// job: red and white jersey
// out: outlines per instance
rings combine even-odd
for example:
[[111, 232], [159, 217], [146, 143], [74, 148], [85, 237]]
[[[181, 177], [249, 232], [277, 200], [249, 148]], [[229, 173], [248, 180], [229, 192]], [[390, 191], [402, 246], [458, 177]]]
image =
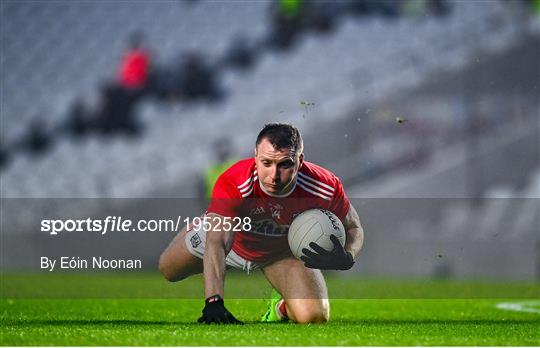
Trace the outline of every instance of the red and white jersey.
[[232, 249], [239, 255], [248, 260], [258, 262], [264, 262], [285, 254], [290, 253], [287, 237], [289, 227], [294, 218], [299, 214], [308, 209], [321, 208], [331, 211], [343, 221], [349, 210], [350, 203], [344, 192], [341, 181], [331, 172], [315, 164], [304, 161], [295, 180], [293, 189], [287, 194], [279, 196], [266, 193], [259, 183], [254, 157], [240, 161], [233, 165], [220, 176], [214, 187], [207, 213], [214, 213], [228, 217], [249, 217], [251, 221], [251, 231], [244, 230], [236, 232], [233, 241]]

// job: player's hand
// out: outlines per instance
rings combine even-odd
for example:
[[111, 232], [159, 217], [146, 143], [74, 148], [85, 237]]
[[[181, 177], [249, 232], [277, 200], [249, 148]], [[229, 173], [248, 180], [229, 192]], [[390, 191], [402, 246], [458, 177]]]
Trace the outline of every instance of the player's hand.
[[313, 251], [306, 248], [301, 249], [304, 256], [301, 256], [301, 260], [304, 261], [305, 267], [326, 270], [348, 270], [355, 264], [351, 253], [346, 251], [335, 235], [330, 235], [330, 238], [334, 245], [333, 251], [328, 251], [317, 244], [313, 242], [309, 244], [310, 247]]
[[238, 320], [225, 308], [223, 299], [219, 295], [215, 295], [208, 298], [205, 302], [205, 306], [202, 312], [202, 316], [198, 320], [199, 323], [204, 323], [209, 324], [213, 323], [220, 324], [242, 324], [244, 323]]

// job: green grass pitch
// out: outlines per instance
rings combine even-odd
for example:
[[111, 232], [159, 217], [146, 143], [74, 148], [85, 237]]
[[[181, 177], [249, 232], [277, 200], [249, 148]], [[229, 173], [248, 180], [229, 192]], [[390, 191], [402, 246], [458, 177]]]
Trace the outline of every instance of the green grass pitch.
[[[405, 281], [386, 281], [363, 279], [329, 279], [330, 297], [339, 288], [347, 287], [350, 292], [331, 300], [331, 321], [323, 325], [298, 325], [289, 323], [265, 324], [257, 322], [267, 307], [263, 296], [239, 299], [226, 298], [226, 305], [246, 325], [238, 326], [209, 326], [195, 323], [203, 307], [201, 277], [194, 277], [184, 283], [168, 284], [154, 275], [121, 277], [100, 275], [4, 275], [2, 276], [1, 323], [1, 345], [207, 345], [313, 346], [365, 345], [540, 345], [540, 285], [536, 283], [513, 284], [430, 281], [413, 280]], [[227, 293], [232, 294], [257, 294], [268, 293], [269, 289], [260, 276], [233, 276], [228, 279]], [[518, 304], [516, 311], [503, 310], [495, 306], [504, 302]], [[356, 288], [362, 291], [361, 298], [352, 299], [351, 295]], [[475, 293], [482, 295], [467, 299], [459, 295]], [[93, 298], [81, 298], [90, 296], [83, 289], [92, 290]], [[487, 289], [494, 289], [489, 300]], [[57, 298], [36, 298], [38, 293], [45, 297]], [[393, 285], [395, 293], [387, 292]], [[519, 303], [529, 302], [524, 308]], [[386, 294], [378, 299], [377, 293]], [[147, 289], [141, 293], [139, 287]]]

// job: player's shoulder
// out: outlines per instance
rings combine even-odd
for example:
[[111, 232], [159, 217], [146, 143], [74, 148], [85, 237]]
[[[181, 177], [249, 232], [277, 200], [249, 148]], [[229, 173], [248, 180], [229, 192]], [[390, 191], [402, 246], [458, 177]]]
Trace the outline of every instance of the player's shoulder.
[[332, 191], [342, 184], [340, 180], [334, 173], [329, 170], [311, 162], [305, 161], [304, 162], [298, 173], [298, 183], [303, 184], [309, 186], [316, 185], [328, 190]]
[[222, 175], [228, 182], [234, 185], [239, 188], [253, 182], [253, 181], [257, 176], [254, 158], [246, 158], [238, 161], [230, 166]]

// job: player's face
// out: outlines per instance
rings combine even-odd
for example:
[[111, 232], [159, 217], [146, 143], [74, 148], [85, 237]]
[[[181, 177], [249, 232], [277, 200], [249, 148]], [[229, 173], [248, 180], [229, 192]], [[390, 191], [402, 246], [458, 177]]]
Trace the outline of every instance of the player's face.
[[303, 154], [298, 154], [288, 149], [277, 150], [267, 139], [263, 139], [255, 150], [255, 158], [259, 181], [264, 187], [267, 192], [274, 194], [283, 194], [289, 192], [292, 187], [298, 171], [302, 164], [303, 160]]

